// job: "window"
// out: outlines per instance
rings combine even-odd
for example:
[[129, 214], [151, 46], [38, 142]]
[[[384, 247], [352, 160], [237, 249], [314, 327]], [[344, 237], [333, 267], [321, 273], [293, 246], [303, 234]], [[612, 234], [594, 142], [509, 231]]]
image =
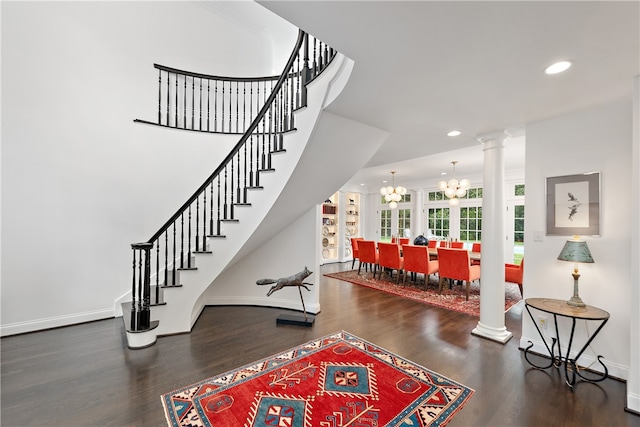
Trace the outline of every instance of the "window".
[[389, 209], [382, 209], [380, 212], [380, 241], [390, 241], [392, 234], [391, 226], [392, 222], [391, 219], [391, 215], [392, 211]]
[[524, 196], [525, 194], [525, 185], [523, 184], [518, 184], [520, 185], [515, 185], [514, 190], [514, 195], [517, 196]]
[[443, 238], [449, 236], [449, 222], [450, 208], [428, 208], [428, 228], [434, 236], [438, 236]]
[[398, 235], [404, 237], [410, 237], [411, 223], [411, 209], [398, 209]]
[[460, 207], [460, 240], [473, 242], [481, 240], [482, 216], [482, 207], [478, 206], [472, 207]]
[[[401, 196], [401, 198], [399, 202], [398, 201], [399, 204], [404, 203], [410, 203], [411, 201], [411, 194], [409, 193], [406, 194]], [[389, 205], [387, 204], [390, 202], [386, 201], [385, 196], [381, 196], [380, 201], [381, 205]]]

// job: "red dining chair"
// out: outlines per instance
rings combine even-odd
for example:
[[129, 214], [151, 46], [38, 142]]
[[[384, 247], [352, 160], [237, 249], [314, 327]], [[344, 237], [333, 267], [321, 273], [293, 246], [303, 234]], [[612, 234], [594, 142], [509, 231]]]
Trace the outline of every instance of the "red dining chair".
[[463, 249], [464, 247], [464, 242], [459, 241], [458, 241], [451, 242], [450, 247], [450, 248], [459, 249]]
[[393, 270], [397, 270], [398, 272], [396, 282], [399, 283], [400, 274], [403, 270], [404, 260], [400, 253], [401, 247], [394, 243], [390, 243], [378, 242], [379, 260], [378, 264], [380, 268], [379, 278], [381, 278], [383, 270], [386, 269], [390, 271], [391, 278]]
[[[471, 252], [481, 253], [481, 243], [477, 242], [472, 243], [472, 247]], [[472, 259], [471, 261], [472, 265], [479, 265], [481, 261]]]
[[519, 287], [520, 292], [523, 297], [523, 277], [524, 261], [524, 257], [521, 261], [520, 265], [512, 264], [508, 264], [510, 263], [505, 264], [505, 282], [516, 283]]
[[358, 275], [360, 274], [361, 268], [364, 263], [367, 266], [371, 265], [374, 277], [378, 266], [379, 257], [375, 241], [362, 240], [358, 241], [359, 261]]
[[410, 238], [399, 238], [399, 243], [402, 247], [402, 245], [406, 245], [410, 243]]
[[355, 264], [356, 260], [359, 260], [359, 258], [358, 241], [364, 240], [364, 238], [360, 237], [354, 237], [350, 238], [351, 242], [352, 252], [352, 269], [354, 269]]
[[463, 249], [443, 248], [438, 248], [439, 274], [440, 278], [439, 283], [439, 292], [442, 293], [443, 282], [445, 279], [454, 280], [462, 280], [466, 282], [466, 300], [469, 300], [469, 294], [470, 282], [476, 280], [480, 280], [480, 265], [473, 266], [470, 262], [469, 252]]
[[436, 248], [438, 243], [438, 241], [436, 240], [429, 240], [428, 244], [428, 248]]
[[432, 274], [439, 272], [439, 262], [436, 260], [430, 260], [429, 252], [427, 247], [418, 245], [403, 245], [404, 271], [403, 284], [406, 283], [406, 277], [408, 272], [424, 274], [425, 286], [428, 284], [428, 277]]

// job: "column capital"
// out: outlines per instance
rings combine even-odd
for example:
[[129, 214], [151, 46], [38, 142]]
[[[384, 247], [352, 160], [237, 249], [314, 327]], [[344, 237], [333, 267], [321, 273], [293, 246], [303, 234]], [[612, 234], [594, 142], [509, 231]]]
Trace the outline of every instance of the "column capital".
[[499, 142], [501, 143], [513, 137], [513, 133], [508, 130], [502, 130], [500, 131], [495, 131], [483, 134], [477, 135], [476, 138], [480, 143], [485, 144], [493, 142]]

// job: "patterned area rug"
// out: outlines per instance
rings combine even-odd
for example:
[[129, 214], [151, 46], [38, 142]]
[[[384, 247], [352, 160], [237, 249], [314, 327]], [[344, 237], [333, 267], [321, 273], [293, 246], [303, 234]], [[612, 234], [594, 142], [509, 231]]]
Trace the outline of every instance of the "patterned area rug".
[[[384, 273], [381, 280], [373, 279], [372, 273], [362, 271], [359, 276], [355, 270], [325, 274], [325, 276], [376, 289], [413, 300], [478, 317], [480, 316], [480, 286], [478, 282], [472, 282], [468, 301], [466, 301], [465, 285], [454, 284], [449, 290], [446, 283], [441, 295], [438, 291], [438, 280], [432, 275], [426, 288], [422, 279], [423, 275], [419, 275], [419, 284], [409, 281], [408, 275], [406, 284], [402, 286], [402, 278], [399, 285], [395, 283], [395, 278], [387, 280], [388, 276]], [[521, 300], [518, 285], [510, 283], [505, 283], [505, 312]]]
[[228, 427], [245, 426], [330, 427], [353, 426], [412, 426], [445, 425], [473, 394], [473, 390], [355, 336], [343, 331], [307, 343], [279, 354], [161, 396], [169, 426], [213, 426]]

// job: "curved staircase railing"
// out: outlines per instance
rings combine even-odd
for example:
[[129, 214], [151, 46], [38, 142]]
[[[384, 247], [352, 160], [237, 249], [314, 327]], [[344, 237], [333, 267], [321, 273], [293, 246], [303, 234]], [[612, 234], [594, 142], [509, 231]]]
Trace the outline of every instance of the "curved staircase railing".
[[[131, 292], [132, 297], [129, 320], [125, 319], [125, 326], [129, 332], [147, 331], [156, 327], [157, 323], [150, 320], [151, 305], [161, 304], [160, 287], [180, 287], [178, 270], [195, 269], [194, 253], [208, 253], [207, 238], [224, 238], [222, 223], [235, 220], [235, 206], [249, 206], [248, 191], [261, 188], [260, 173], [271, 170], [271, 154], [284, 152], [283, 135], [294, 129], [294, 111], [306, 105], [306, 85], [327, 67], [337, 53], [331, 48], [300, 30], [295, 47], [282, 73], [278, 78], [238, 79], [216, 77], [187, 72], [156, 65], [160, 72], [158, 121], [157, 125], [200, 131], [232, 133], [243, 131], [241, 138], [217, 168], [194, 193], [148, 241], [131, 245], [133, 252], [133, 276]], [[202, 90], [204, 80], [209, 87], [228, 82], [230, 88], [235, 88], [238, 95], [225, 99], [226, 109], [200, 109], [198, 115], [194, 109], [196, 94]], [[250, 85], [250, 97], [240, 97], [240, 88], [249, 82], [262, 83], [267, 89], [253, 93]], [[176, 83], [175, 94], [170, 94], [171, 82], [184, 81], [183, 88], [188, 88], [186, 81], [191, 79], [192, 93], [179, 93], [180, 84]], [[255, 116], [245, 130], [245, 117], [257, 110]], [[190, 121], [186, 109], [190, 99], [192, 104]], [[201, 113], [205, 113], [209, 120], [201, 121]], [[256, 105], [261, 96], [263, 105], [258, 109]], [[152, 279], [155, 283], [155, 294], [151, 293]], [[199, 85], [196, 91], [195, 79], [199, 79]], [[217, 123], [217, 117], [228, 125]], [[162, 77], [163, 72], [167, 73], [164, 81]], [[197, 117], [198, 128], [194, 129]], [[209, 112], [214, 116], [213, 122]]]

